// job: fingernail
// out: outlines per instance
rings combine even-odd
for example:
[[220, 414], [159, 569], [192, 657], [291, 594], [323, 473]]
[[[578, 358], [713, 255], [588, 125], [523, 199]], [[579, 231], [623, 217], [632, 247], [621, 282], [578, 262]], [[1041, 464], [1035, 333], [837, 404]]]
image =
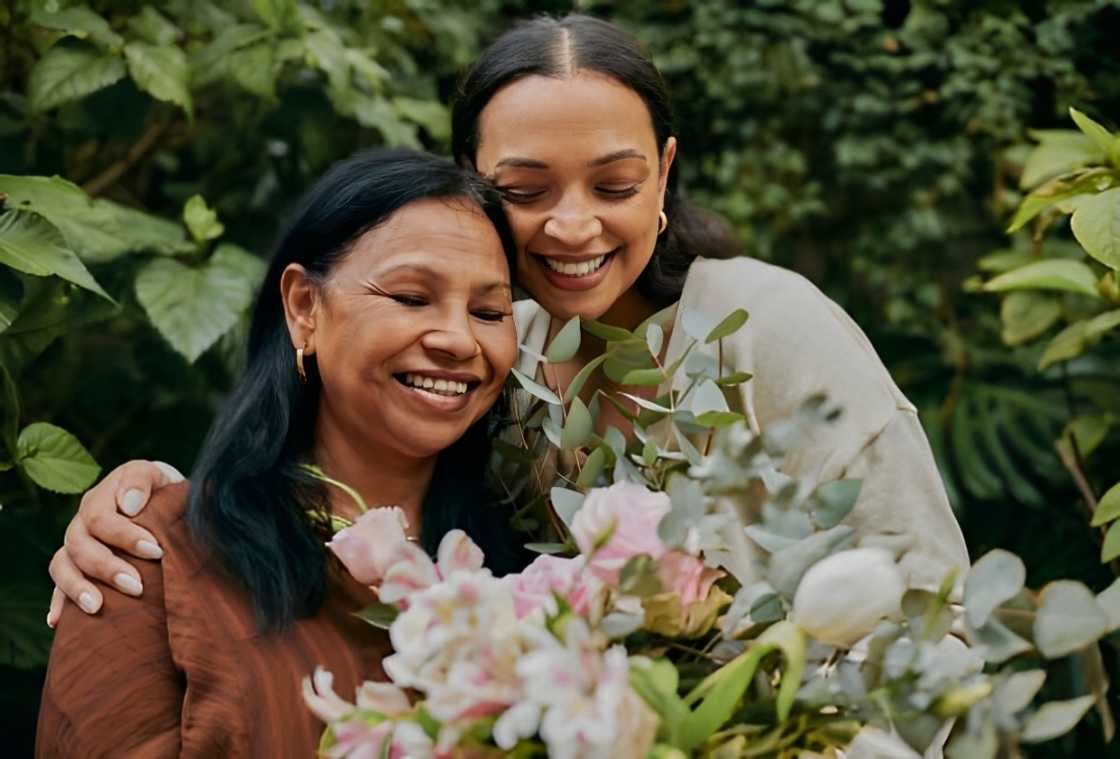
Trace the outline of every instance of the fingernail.
[[55, 625], [53, 618], [52, 613], [48, 612], [46, 619], [46, 623], [49, 628], [54, 629]]
[[136, 545], [136, 552], [145, 558], [150, 559], [160, 559], [163, 555], [163, 551], [159, 545], [149, 540], [139, 540]]
[[121, 591], [130, 595], [137, 596], [142, 593], [143, 587], [141, 583], [130, 575], [122, 572], [115, 575], [113, 579], [114, 583]]
[[85, 591], [79, 595], [78, 603], [82, 610], [89, 614], [93, 614], [98, 610], [99, 605], [91, 592]]
[[153, 463], [162, 471], [170, 484], [174, 484], [184, 481], [185, 477], [174, 467], [162, 461], [154, 461]]
[[135, 516], [140, 510], [144, 501], [144, 494], [139, 489], [129, 489], [124, 495], [121, 500], [121, 508], [124, 513], [129, 516]]

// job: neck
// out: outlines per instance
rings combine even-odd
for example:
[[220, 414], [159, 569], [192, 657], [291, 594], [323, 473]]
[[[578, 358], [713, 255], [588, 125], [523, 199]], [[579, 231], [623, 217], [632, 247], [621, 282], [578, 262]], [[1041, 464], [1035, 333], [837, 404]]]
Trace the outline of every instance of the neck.
[[[420, 536], [422, 505], [434, 472], [436, 457], [414, 458], [382, 450], [373, 451], [357, 448], [336, 432], [331, 431], [318, 424], [314, 443], [313, 460], [327, 476], [340, 481], [357, 491], [368, 507], [397, 506], [402, 509], [409, 523], [408, 533], [413, 536]], [[337, 487], [328, 486], [327, 493], [331, 513], [352, 520], [361, 515], [360, 507], [349, 494]]]

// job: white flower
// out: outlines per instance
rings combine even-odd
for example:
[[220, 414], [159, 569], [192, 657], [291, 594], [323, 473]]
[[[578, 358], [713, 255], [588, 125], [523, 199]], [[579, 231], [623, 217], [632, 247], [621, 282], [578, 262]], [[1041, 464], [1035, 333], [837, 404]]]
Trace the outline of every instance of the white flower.
[[882, 619], [898, 618], [901, 613], [901, 599], [905, 589], [902, 573], [890, 552], [880, 548], [858, 548], [838, 552], [812, 565], [802, 578], [794, 597], [791, 619], [810, 635], [820, 641], [845, 649], [872, 632]]

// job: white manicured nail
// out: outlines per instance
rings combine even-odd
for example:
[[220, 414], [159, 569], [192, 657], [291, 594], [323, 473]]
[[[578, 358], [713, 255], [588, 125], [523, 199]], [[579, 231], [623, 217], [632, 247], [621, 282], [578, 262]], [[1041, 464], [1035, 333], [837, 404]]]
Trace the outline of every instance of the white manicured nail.
[[159, 545], [148, 540], [139, 540], [136, 545], [136, 552], [145, 558], [156, 560], [162, 558], [164, 552]]
[[98, 610], [99, 606], [92, 593], [85, 591], [79, 595], [78, 603], [82, 610], [89, 614], [93, 614]]
[[144, 503], [144, 496], [143, 492], [134, 488], [127, 490], [121, 500], [121, 510], [127, 515], [131, 517], [136, 515], [141, 509]]
[[184, 475], [171, 465], [160, 461], [154, 461], [153, 463], [163, 472], [169, 484], [173, 484], [181, 482], [185, 480]]
[[122, 572], [114, 576], [114, 584], [123, 592], [130, 595], [137, 596], [143, 592], [143, 587], [141, 583], [130, 575]]

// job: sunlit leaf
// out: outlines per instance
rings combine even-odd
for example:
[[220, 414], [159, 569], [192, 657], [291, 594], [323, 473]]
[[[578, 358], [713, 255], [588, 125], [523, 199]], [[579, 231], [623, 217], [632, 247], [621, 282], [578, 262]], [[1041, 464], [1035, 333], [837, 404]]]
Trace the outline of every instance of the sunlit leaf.
[[1070, 107], [1069, 112], [1071, 117], [1080, 130], [1085, 134], [1104, 155], [1108, 155], [1116, 138], [1103, 126], [1077, 109]]
[[100, 472], [100, 467], [77, 438], [67, 431], [49, 423], [39, 422], [25, 427], [20, 434], [17, 441], [16, 457], [19, 467], [39, 486], [51, 491], [61, 493], [80, 493], [93, 484]]
[[1077, 130], [1052, 130], [1045, 133], [1036, 133], [1032, 136], [1043, 136], [1042, 143], [1029, 154], [1023, 168], [1019, 183], [1021, 188], [1029, 189], [1052, 177], [1103, 161], [1106, 155], [1086, 136]]
[[1102, 168], [1092, 168], [1073, 175], [1055, 178], [1039, 187], [1028, 195], [1020, 205], [1007, 229], [1008, 234], [1014, 233], [1045, 210], [1057, 204], [1082, 196], [1087, 197], [1117, 185], [1117, 178], [1113, 170]]
[[224, 231], [224, 226], [218, 219], [217, 213], [209, 207], [203, 197], [197, 194], [190, 197], [184, 206], [182, 216], [184, 222], [192, 237], [198, 242], [204, 242], [221, 236]]

